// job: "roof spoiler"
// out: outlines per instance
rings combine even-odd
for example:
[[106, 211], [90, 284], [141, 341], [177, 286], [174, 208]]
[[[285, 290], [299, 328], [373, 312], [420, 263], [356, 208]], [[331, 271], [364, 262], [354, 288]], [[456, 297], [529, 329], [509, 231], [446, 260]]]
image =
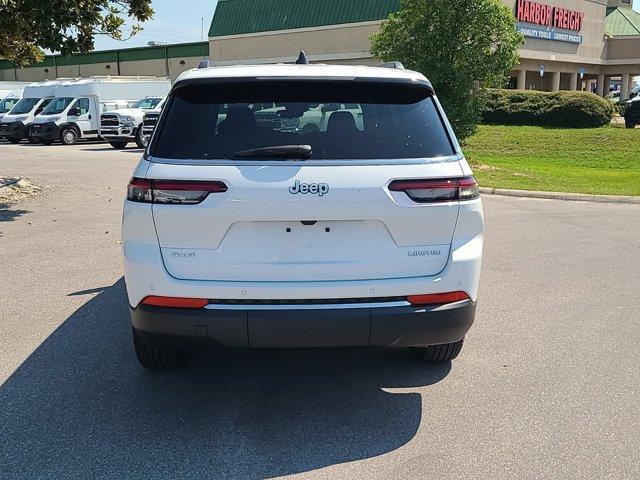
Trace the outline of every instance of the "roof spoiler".
[[385, 68], [400, 69], [404, 70], [405, 69], [402, 63], [398, 61], [390, 61], [392, 62], [387, 62], [377, 65], [379, 67]]

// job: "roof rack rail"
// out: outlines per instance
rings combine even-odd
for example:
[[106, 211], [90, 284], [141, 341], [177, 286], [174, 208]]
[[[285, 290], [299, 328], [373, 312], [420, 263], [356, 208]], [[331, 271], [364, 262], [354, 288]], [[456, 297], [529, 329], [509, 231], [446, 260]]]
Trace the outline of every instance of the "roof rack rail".
[[295, 63], [296, 64], [304, 65], [308, 65], [310, 63], [309, 62], [304, 51], [300, 51], [299, 56]]
[[400, 69], [405, 70], [404, 66], [401, 62], [397, 61], [393, 61], [389, 62], [386, 62], [378, 65], [378, 67], [387, 68]]
[[207, 68], [215, 66], [212, 61], [208, 60], [201, 60], [199, 63], [197, 68], [200, 69]]

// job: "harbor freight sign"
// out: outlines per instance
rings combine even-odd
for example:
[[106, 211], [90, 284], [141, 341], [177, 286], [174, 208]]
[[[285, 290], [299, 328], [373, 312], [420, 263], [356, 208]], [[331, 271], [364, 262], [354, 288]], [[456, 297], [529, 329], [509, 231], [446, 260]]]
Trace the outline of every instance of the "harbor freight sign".
[[577, 11], [526, 0], [518, 0], [516, 4], [516, 17], [518, 21], [518, 30], [524, 35], [528, 37], [576, 43], [582, 43], [583, 37], [577, 33], [581, 31], [585, 13]]

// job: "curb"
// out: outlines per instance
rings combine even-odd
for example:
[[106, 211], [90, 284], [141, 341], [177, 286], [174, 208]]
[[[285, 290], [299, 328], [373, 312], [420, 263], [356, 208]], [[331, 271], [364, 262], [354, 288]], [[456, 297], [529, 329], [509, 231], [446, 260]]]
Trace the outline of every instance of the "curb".
[[554, 192], [519, 190], [501, 189], [481, 187], [480, 191], [482, 194], [529, 198], [545, 199], [571, 201], [583, 201], [601, 203], [636, 204], [640, 204], [640, 196], [595, 195], [589, 194]]

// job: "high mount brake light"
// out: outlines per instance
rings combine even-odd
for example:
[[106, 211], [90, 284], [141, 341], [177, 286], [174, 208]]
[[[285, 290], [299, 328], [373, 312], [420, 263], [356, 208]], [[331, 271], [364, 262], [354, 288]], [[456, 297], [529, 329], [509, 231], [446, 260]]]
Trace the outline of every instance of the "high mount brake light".
[[222, 193], [228, 190], [227, 186], [224, 182], [218, 181], [194, 181], [172, 180], [149, 180], [134, 177], [130, 181], [128, 186], [127, 199], [131, 201], [162, 204], [196, 204], [201, 202], [211, 193]]
[[469, 296], [464, 292], [460, 291], [450, 292], [434, 294], [414, 295], [406, 297], [407, 299], [413, 306], [430, 305], [436, 305], [452, 303], [464, 300], [470, 300]]
[[390, 183], [389, 187], [389, 191], [405, 192], [414, 202], [421, 203], [444, 202], [449, 201], [474, 199], [479, 197], [479, 190], [478, 185], [474, 177], [463, 177], [465, 178], [445, 179], [426, 179], [404, 180], [396, 180]]

